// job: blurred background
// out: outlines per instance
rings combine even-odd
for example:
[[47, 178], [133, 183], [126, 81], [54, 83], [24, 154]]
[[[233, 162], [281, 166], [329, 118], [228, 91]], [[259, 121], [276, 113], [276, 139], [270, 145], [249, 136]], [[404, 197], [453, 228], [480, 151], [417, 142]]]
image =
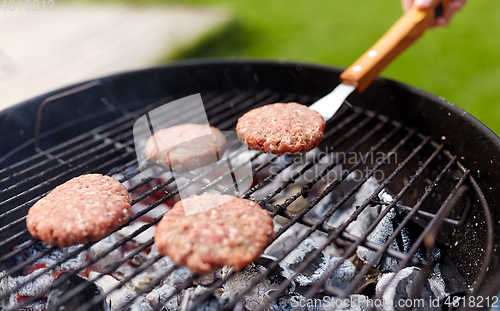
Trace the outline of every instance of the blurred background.
[[[35, 12], [19, 9], [0, 8], [0, 23], [4, 32], [0, 36], [0, 91], [3, 95], [0, 103], [2, 107], [75, 82], [122, 71], [164, 64], [184, 59], [212, 57], [223, 58], [261, 58], [275, 60], [314, 63], [346, 68], [376, 41], [402, 14], [400, 0], [236, 0], [173, 0], [139, 1], [114, 0], [110, 2], [83, 0], [53, 0], [53, 12]], [[475, 116], [499, 135], [500, 128], [500, 0], [469, 0], [463, 10], [455, 15], [449, 26], [430, 30], [413, 46], [405, 52], [383, 72], [382, 76], [402, 82], [443, 97]]]

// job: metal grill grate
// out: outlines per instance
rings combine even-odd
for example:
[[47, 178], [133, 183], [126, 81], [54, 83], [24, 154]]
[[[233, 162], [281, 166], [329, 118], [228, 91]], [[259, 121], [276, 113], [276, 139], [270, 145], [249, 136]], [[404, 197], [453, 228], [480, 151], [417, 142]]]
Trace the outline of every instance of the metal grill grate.
[[[232, 309], [241, 298], [272, 273], [282, 260], [307, 238], [317, 232], [325, 232], [325, 240], [314, 253], [297, 268], [294, 278], [301, 272], [332, 243], [345, 243], [344, 251], [339, 262], [303, 295], [310, 299], [321, 290], [338, 297], [347, 297], [357, 291], [380, 256], [387, 256], [399, 260], [398, 270], [420, 262], [413, 256], [428, 235], [433, 239], [443, 222], [453, 225], [462, 225], [470, 211], [467, 204], [458, 202], [460, 197], [465, 197], [465, 184], [473, 188], [472, 195], [480, 199], [487, 216], [489, 212], [483, 196], [466, 168], [440, 144], [404, 125], [378, 114], [353, 107], [343, 109], [332, 119], [328, 121], [324, 140], [320, 147], [321, 152], [298, 156], [274, 156], [256, 153], [251, 160], [254, 171], [253, 187], [240, 196], [256, 201], [274, 217], [278, 216], [287, 219], [277, 233], [277, 239], [296, 224], [306, 225], [307, 229], [298, 238], [296, 243], [268, 266], [266, 271], [253, 278], [249, 287], [239, 293], [224, 309]], [[123, 116], [55, 146], [43, 150], [0, 171], [0, 236], [7, 236], [0, 244], [3, 253], [0, 262], [8, 274], [0, 276], [0, 281], [10, 275], [18, 275], [37, 260], [53, 252], [55, 248], [51, 247], [16, 265], [12, 264], [14, 257], [38, 244], [28, 234], [24, 223], [28, 208], [59, 184], [83, 173], [99, 172], [111, 175], [120, 174], [122, 183], [130, 180], [139, 174], [133, 141], [132, 127], [136, 119], [146, 112], [173, 99], [163, 99], [134, 112], [128, 112]], [[284, 94], [267, 91], [255, 92], [249, 91], [241, 94], [217, 93], [202, 95], [210, 124], [224, 130], [234, 129], [238, 117], [250, 109], [276, 102], [294, 101], [309, 105], [315, 100], [308, 95]], [[216, 181], [206, 181], [206, 174], [194, 176], [185, 184], [175, 186], [173, 178], [162, 180], [159, 184], [144, 191], [153, 179], [147, 178], [130, 187], [129, 192], [141, 192], [131, 203], [145, 202], [152, 195], [161, 193], [160, 198], [132, 217], [129, 224], [171, 199], [181, 190], [196, 182], [205, 182], [205, 187], [225, 191]], [[359, 245], [374, 251], [376, 256], [358, 271], [347, 288], [339, 288], [325, 283], [341, 264], [355, 253]], [[362, 186], [377, 174], [385, 173], [378, 186], [347, 220], [337, 227], [327, 224], [328, 219], [357, 193]], [[402, 219], [385, 243], [378, 244], [366, 239], [388, 212], [395, 209], [401, 213]], [[425, 226], [407, 254], [389, 247], [407, 225], [417, 218]], [[383, 209], [375, 220], [361, 236], [353, 236], [345, 230], [367, 207], [381, 203]], [[99, 255], [86, 261], [84, 265], [71, 273], [78, 274], [160, 221], [159, 216]], [[13, 292], [91, 247], [94, 243], [79, 247], [51, 265], [39, 270], [14, 288]], [[111, 272], [154, 244], [151, 239], [103, 270], [98, 278]], [[129, 307], [138, 297], [156, 287], [178, 267], [173, 267], [158, 276], [127, 301]], [[136, 268], [133, 273], [119, 282], [111, 291], [115, 291], [157, 262], [161, 257], [155, 256]], [[237, 273], [231, 272], [209, 286], [209, 290], [197, 298], [196, 303], [205, 300]], [[327, 200], [331, 200], [327, 212], [316, 220], [307, 214]], [[192, 275], [169, 296], [168, 300], [193, 284], [200, 276]], [[272, 301], [281, 295], [292, 282], [293, 278], [284, 281], [268, 298]], [[50, 287], [34, 296], [21, 300], [19, 307], [26, 306], [47, 294]], [[76, 310], [90, 310], [104, 297], [98, 296]], [[492, 251], [486, 254], [477, 282], [482, 281]], [[378, 195], [385, 190], [392, 192], [392, 202], [381, 202]], [[306, 200], [307, 204], [297, 213], [288, 208], [300, 200]], [[86, 286], [83, 284], [68, 292], [61, 304]], [[380, 155], [375, 162], [366, 160], [375, 154]], [[8, 297], [10, 292], [0, 293], [0, 301]], [[306, 175], [311, 172], [315, 174], [304, 183]], [[332, 173], [336, 174], [335, 178], [324, 182]], [[352, 174], [359, 174], [353, 181]], [[450, 211], [454, 218], [447, 218]], [[428, 258], [427, 266], [433, 262]]]

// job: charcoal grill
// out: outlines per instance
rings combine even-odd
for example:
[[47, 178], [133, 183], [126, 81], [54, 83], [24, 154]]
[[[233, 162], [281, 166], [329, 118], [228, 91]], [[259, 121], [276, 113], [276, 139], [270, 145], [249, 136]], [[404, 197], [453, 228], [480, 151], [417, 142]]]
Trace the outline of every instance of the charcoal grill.
[[[498, 290], [487, 287], [499, 273], [499, 197], [498, 193], [500, 141], [496, 135], [470, 115], [441, 98], [393, 81], [378, 79], [363, 94], [354, 94], [348, 99], [352, 107], [345, 106], [327, 124], [324, 140], [319, 148], [322, 152], [312, 156], [269, 156], [258, 153], [252, 159], [254, 172], [253, 187], [240, 196], [257, 201], [274, 216], [278, 215], [289, 220], [277, 234], [277, 238], [297, 222], [309, 228], [301, 240], [315, 232], [326, 232], [326, 242], [298, 268], [300, 272], [331, 243], [344, 244], [343, 260], [352, 256], [358, 246], [364, 246], [380, 255], [398, 259], [399, 268], [418, 264], [426, 270], [432, 263], [432, 256], [427, 256], [424, 265], [414, 258], [414, 252], [439, 245], [469, 287], [469, 295], [481, 296], [487, 289], [490, 295]], [[201, 93], [210, 124], [224, 131], [234, 130], [238, 118], [249, 109], [276, 102], [297, 102], [309, 105], [330, 91], [338, 82], [339, 69], [304, 64], [249, 61], [205, 61], [183, 63], [111, 76], [67, 87], [38, 97], [4, 110], [0, 115], [0, 265], [9, 275], [16, 276], [39, 258], [54, 251], [51, 247], [21, 263], [15, 263], [15, 256], [37, 245], [26, 230], [25, 220], [28, 208], [59, 184], [84, 173], [121, 174], [123, 182], [139, 174], [132, 135], [132, 126], [139, 117], [155, 107], [187, 95]], [[391, 239], [397, 240], [400, 232], [406, 228], [418, 233], [409, 253], [401, 252], [389, 247], [390, 241], [379, 245], [365, 239], [392, 207], [401, 212], [401, 220]], [[325, 220], [350, 199], [368, 179], [376, 173], [380, 174], [380, 185], [349, 220], [338, 227], [328, 226]], [[392, 194], [393, 202], [383, 204], [382, 213], [362, 236], [352, 236], [345, 229], [365, 207], [380, 203], [376, 194], [384, 189]], [[371, 264], [360, 269], [347, 288], [341, 289], [325, 283], [326, 277], [313, 285], [303, 296], [311, 298], [321, 291], [344, 298], [359, 290], [370, 272]], [[142, 192], [131, 204], [136, 204], [157, 193], [162, 193], [159, 199], [131, 218], [132, 222], [178, 194], [172, 178]], [[339, 155], [296, 192], [286, 192], [308, 172], [313, 171], [324, 156], [333, 153]], [[307, 217], [307, 213], [327, 197], [333, 200], [327, 215], [318, 220]], [[128, 301], [129, 306], [138, 296], [155, 288], [177, 268], [172, 268], [160, 275]], [[111, 272], [135, 255], [153, 245], [152, 239], [106, 269], [103, 274]], [[36, 271], [46, 272], [89, 248], [90, 244], [80, 246], [52, 265]], [[319, 192], [315, 187], [326, 175], [342, 164], [345, 169]], [[159, 221], [159, 216], [115, 245], [108, 252], [121, 246]], [[133, 274], [120, 282], [121, 286], [157, 262], [158, 256], [137, 267]], [[307, 198], [308, 205], [301, 212], [292, 212], [286, 208], [301, 198]], [[209, 296], [236, 273], [216, 281], [199, 301]], [[200, 276], [192, 275], [172, 293], [172, 297], [193, 284]], [[279, 174], [299, 163], [306, 163], [294, 174], [285, 178]], [[268, 265], [268, 275], [293, 248]], [[48, 288], [43, 292], [22, 301], [21, 307], [48, 293]], [[276, 298], [291, 282], [286, 280], [269, 298]], [[76, 274], [102, 258], [97, 256], [72, 273]], [[78, 310], [89, 310], [102, 296], [81, 306]], [[354, 171], [365, 172], [354, 182], [347, 176]], [[144, 179], [128, 191], [136, 191], [152, 179]], [[262, 275], [254, 279], [242, 296], [263, 279]], [[379, 162], [365, 161], [372, 154], [382, 155]], [[238, 300], [233, 300], [225, 309], [232, 309]], [[281, 203], [273, 203], [276, 196], [284, 197]], [[205, 177], [193, 175], [191, 180], [198, 181]], [[76, 288], [67, 295], [74, 295], [83, 288]], [[270, 185], [277, 185], [267, 192], [261, 192]], [[0, 301], [10, 294], [2, 293]], [[278, 168], [269, 173], [270, 166]], [[213, 182], [206, 188], [218, 186]]]

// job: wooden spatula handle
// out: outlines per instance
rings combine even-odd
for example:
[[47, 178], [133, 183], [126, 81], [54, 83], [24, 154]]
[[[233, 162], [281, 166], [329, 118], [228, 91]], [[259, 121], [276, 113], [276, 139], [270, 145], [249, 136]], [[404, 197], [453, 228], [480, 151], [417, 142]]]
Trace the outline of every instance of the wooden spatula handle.
[[339, 76], [342, 83], [355, 86], [359, 92], [364, 91], [386, 66], [402, 52], [419, 38], [429, 26], [433, 24], [435, 19], [435, 9], [438, 5], [442, 5], [442, 12], [450, 0], [444, 0], [440, 1], [435, 1], [432, 7], [426, 10], [421, 10], [414, 7], [409, 10], [379, 39], [375, 44]]

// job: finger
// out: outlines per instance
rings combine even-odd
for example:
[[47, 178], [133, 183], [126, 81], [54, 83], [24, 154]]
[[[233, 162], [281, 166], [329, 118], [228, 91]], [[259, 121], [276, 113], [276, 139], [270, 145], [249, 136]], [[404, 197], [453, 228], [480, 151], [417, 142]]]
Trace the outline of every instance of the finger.
[[458, 11], [461, 9], [464, 4], [459, 1], [454, 1], [449, 4], [446, 9], [438, 20], [443, 20], [447, 22], [443, 25], [445, 25], [449, 22], [450, 18]]
[[444, 18], [445, 17], [438, 17], [435, 21], [434, 25], [433, 24], [433, 28], [434, 26], [439, 27], [442, 27], [447, 25], [449, 20]]
[[415, 1], [412, 0], [401, 0], [403, 11], [406, 12], [413, 6], [413, 2]]
[[437, 0], [415, 0], [414, 2], [414, 6], [420, 9], [426, 9], [430, 7], [434, 2], [439, 1]]

